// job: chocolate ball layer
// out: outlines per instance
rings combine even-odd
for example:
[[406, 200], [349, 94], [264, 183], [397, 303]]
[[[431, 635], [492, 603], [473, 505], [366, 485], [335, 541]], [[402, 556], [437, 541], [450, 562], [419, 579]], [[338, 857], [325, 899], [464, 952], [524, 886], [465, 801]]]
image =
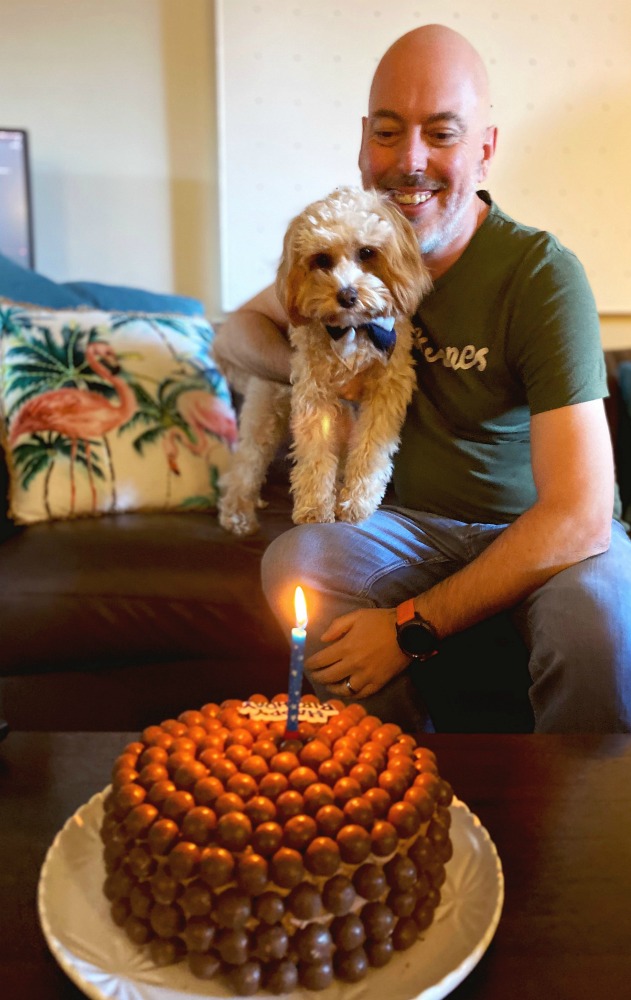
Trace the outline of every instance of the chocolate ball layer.
[[262, 988], [274, 993], [290, 992], [300, 984], [318, 991], [336, 978], [353, 983], [389, 961], [395, 952], [413, 946], [433, 920], [452, 850], [450, 832], [452, 789], [439, 775], [435, 755], [396, 726], [367, 715], [361, 706], [331, 702], [327, 719], [315, 697], [303, 697], [298, 734], [285, 739], [284, 695], [271, 700], [256, 695], [247, 702], [213, 703], [148, 728], [115, 759], [101, 830], [106, 877], [102, 888], [111, 905], [112, 920], [161, 967], [186, 958], [192, 974], [206, 980], [221, 975], [232, 992], [247, 996]]

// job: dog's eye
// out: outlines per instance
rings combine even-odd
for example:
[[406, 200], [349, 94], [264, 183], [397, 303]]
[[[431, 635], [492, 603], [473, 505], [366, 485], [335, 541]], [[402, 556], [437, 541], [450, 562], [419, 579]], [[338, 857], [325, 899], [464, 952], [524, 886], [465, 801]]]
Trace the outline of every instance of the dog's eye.
[[312, 257], [310, 263], [310, 267], [313, 271], [315, 269], [330, 270], [333, 266], [333, 259], [331, 255], [325, 252], [321, 252]]
[[375, 256], [376, 252], [373, 248], [366, 246], [361, 248], [358, 252], [358, 257], [361, 262], [369, 260]]

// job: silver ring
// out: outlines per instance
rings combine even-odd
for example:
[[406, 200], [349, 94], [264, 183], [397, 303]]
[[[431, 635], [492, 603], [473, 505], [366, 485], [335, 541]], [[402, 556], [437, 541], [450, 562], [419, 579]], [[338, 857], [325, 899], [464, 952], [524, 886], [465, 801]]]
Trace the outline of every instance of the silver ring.
[[348, 677], [345, 682], [347, 690], [348, 690], [351, 695], [357, 695], [357, 691], [353, 688], [351, 684], [350, 677]]

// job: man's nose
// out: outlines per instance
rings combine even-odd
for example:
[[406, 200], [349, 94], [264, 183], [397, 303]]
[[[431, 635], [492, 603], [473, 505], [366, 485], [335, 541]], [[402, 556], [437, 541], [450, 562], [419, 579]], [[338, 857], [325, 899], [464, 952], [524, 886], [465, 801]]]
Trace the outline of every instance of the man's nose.
[[399, 168], [402, 173], [422, 173], [426, 168], [429, 156], [429, 150], [428, 145], [419, 130], [413, 130], [406, 137], [405, 142], [401, 143], [399, 159]]

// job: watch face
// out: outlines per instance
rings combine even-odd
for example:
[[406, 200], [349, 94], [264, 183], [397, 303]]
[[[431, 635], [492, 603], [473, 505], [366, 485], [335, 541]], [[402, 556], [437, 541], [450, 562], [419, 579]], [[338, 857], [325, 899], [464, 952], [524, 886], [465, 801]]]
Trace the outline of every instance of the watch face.
[[410, 656], [425, 656], [434, 653], [437, 649], [437, 640], [428, 629], [419, 622], [412, 621], [399, 627], [398, 634], [398, 641], [401, 649]]

